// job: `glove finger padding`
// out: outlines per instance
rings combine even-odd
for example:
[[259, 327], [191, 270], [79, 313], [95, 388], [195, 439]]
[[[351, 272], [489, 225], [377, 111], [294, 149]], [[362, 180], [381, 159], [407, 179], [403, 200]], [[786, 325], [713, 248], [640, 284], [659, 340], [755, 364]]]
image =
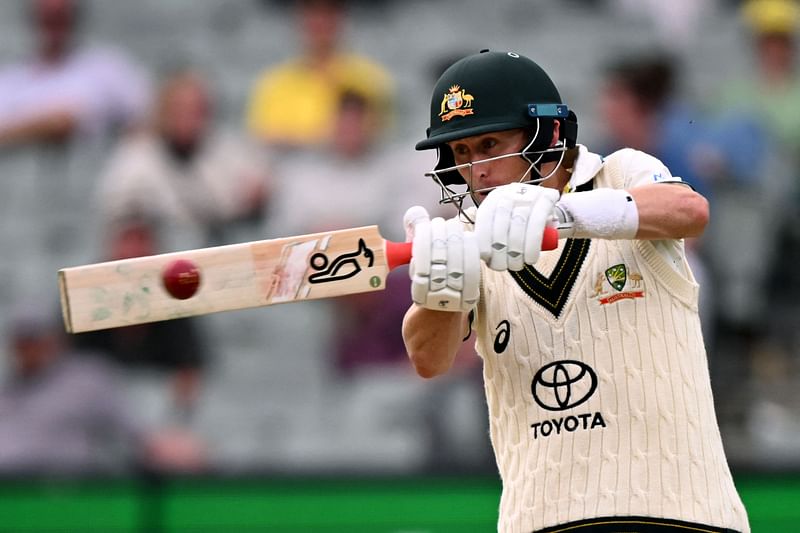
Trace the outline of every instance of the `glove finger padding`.
[[531, 265], [535, 264], [539, 257], [541, 249], [544, 231], [547, 224], [552, 220], [554, 207], [555, 203], [558, 199], [558, 192], [552, 189], [542, 189], [546, 193], [539, 196], [530, 208], [525, 235], [524, 256], [524, 262]]
[[523, 205], [518, 205], [513, 208], [510, 219], [510, 223], [508, 233], [508, 270], [517, 271], [524, 269], [526, 248], [525, 243], [528, 223], [529, 211], [528, 207]]
[[479, 296], [480, 278], [480, 258], [476, 240], [471, 232], [464, 231], [462, 224], [456, 219], [446, 221], [438, 217], [431, 220], [426, 213], [413, 208], [406, 212], [406, 234], [413, 238], [411, 266], [409, 272], [412, 282], [412, 301], [427, 308], [445, 311], [469, 311], [476, 305]]
[[533, 185], [515, 183], [499, 187], [490, 193], [480, 206], [476, 217], [475, 230], [481, 257], [493, 270], [522, 270], [526, 264], [532, 265], [538, 260], [545, 226], [553, 218], [553, 208], [559, 196], [556, 190]]
[[500, 196], [495, 197], [493, 194], [489, 194], [486, 199], [484, 199], [476, 213], [474, 230], [477, 242], [479, 248], [480, 258], [488, 264], [490, 264], [492, 258], [493, 230], [493, 220], [495, 212], [495, 207], [500, 200]]
[[447, 256], [446, 260], [447, 274], [447, 287], [456, 291], [462, 291], [464, 278], [464, 243], [463, 232], [458, 229], [462, 227], [460, 222], [456, 219], [451, 219], [446, 222], [447, 228]]
[[468, 311], [472, 309], [477, 305], [479, 299], [481, 274], [479, 249], [475, 233], [466, 231], [463, 234], [463, 285], [461, 301], [461, 311]]
[[414, 232], [416, 223], [430, 219], [428, 212], [424, 207], [417, 205], [410, 208], [405, 212], [403, 222], [406, 238], [406, 242], [412, 242], [414, 237]]
[[430, 218], [427, 211], [422, 206], [415, 206], [408, 209], [404, 216], [404, 224], [406, 240], [412, 242], [412, 259], [409, 266], [409, 271], [412, 278], [416, 274], [427, 277], [430, 273], [431, 234], [430, 227]]
[[491, 256], [488, 263], [490, 267], [495, 270], [506, 270], [508, 267], [508, 244], [509, 230], [511, 222], [511, 215], [514, 204], [513, 199], [504, 196], [500, 196], [494, 208], [494, 214], [492, 222], [492, 231]]
[[448, 248], [448, 239], [446, 223], [443, 218], [438, 217], [431, 220], [431, 255], [430, 280], [430, 291], [439, 291], [447, 287], [447, 270]]
[[412, 258], [409, 264], [409, 276], [411, 280], [411, 286], [412, 300], [418, 303], [423, 301], [428, 290], [431, 261], [430, 260], [431, 247], [430, 242], [431, 235], [430, 226], [430, 219], [426, 210], [420, 206], [415, 206], [408, 209], [404, 216], [404, 225], [407, 241], [412, 241]]

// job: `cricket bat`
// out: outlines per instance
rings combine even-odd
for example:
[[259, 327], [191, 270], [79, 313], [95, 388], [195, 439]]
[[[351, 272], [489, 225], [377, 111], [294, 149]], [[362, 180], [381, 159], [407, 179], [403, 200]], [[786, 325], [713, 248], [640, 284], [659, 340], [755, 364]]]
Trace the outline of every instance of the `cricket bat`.
[[[77, 333], [247, 308], [345, 295], [384, 289], [389, 271], [411, 260], [411, 243], [395, 243], [382, 238], [377, 225], [328, 232], [227, 245], [98, 263], [61, 269], [58, 274], [62, 313], [67, 333]], [[555, 249], [558, 244], [558, 231], [547, 227], [542, 249]]]

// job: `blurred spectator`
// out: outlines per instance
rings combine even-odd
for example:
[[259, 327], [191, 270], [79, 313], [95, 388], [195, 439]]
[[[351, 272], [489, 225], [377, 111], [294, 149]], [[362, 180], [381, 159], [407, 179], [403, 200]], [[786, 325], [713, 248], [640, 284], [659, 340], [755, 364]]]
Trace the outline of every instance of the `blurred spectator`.
[[[717, 180], [714, 192], [716, 213], [710, 226], [709, 253], [718, 282], [720, 302], [720, 337], [725, 339], [726, 360], [734, 360], [739, 368], [732, 368], [733, 378], [746, 379], [751, 386], [735, 394], [742, 411], [749, 409], [752, 417], [759, 418], [760, 402], [770, 397], [779, 404], [791, 397], [782, 392], [796, 387], [789, 383], [792, 354], [798, 344], [796, 301], [800, 293], [800, 279], [796, 266], [800, 258], [800, 211], [798, 207], [800, 182], [800, 77], [797, 66], [797, 36], [800, 8], [794, 0], [750, 0], [742, 4], [741, 14], [747, 30], [746, 37], [753, 53], [747, 72], [737, 78], [724, 80], [710, 105], [724, 121], [748, 119], [768, 135], [761, 139], [730, 129], [720, 130], [720, 139], [730, 147], [728, 179]], [[749, 157], [733, 161], [734, 156], [760, 142], [769, 148], [762, 158]], [[729, 179], [737, 167], [747, 179]], [[754, 437], [760, 439], [762, 435], [755, 431]]]
[[791, 149], [796, 158], [800, 147], [800, 76], [797, 63], [797, 35], [800, 18], [800, 6], [793, 0], [750, 0], [743, 3], [741, 14], [748, 31], [747, 37], [753, 54], [749, 72], [736, 79], [726, 79], [715, 99], [718, 108], [738, 113], [745, 112], [759, 118], [779, 142]]
[[[723, 197], [731, 215], [729, 223], [735, 227], [745, 224], [768, 228], [753, 237], [764, 243], [751, 260], [739, 265], [726, 281], [733, 287], [743, 287], [756, 271], [765, 273], [765, 277], [776, 281], [772, 296], [785, 303], [796, 301], [798, 280], [794, 266], [800, 257], [800, 235], [797, 231], [800, 167], [800, 76], [797, 66], [797, 37], [800, 7], [794, 0], [750, 0], [743, 3], [741, 12], [753, 54], [748, 71], [737, 78], [724, 80], [711, 105], [722, 116], [748, 117], [769, 135], [771, 167], [757, 166], [753, 169], [753, 158], [740, 162], [739, 166], [750, 166], [751, 180], [720, 183], [718, 194]], [[751, 293], [741, 289], [735, 293], [739, 296], [726, 307], [733, 329], [741, 326], [742, 319], [755, 320], [766, 326], [761, 318], [766, 316], [763, 305], [753, 306]], [[738, 150], [753, 144], [753, 137], [737, 139], [731, 134], [726, 140], [737, 145]], [[733, 241], [720, 242], [720, 256]], [[766, 294], [766, 288], [761, 284], [759, 291]], [[774, 268], [780, 248], [780, 262]], [[741, 235], [730, 235], [731, 239], [740, 239]]]
[[98, 196], [102, 219], [107, 221], [139, 215], [170, 225], [200, 228], [208, 244], [219, 244], [224, 238], [224, 230], [236, 221], [254, 222], [259, 221], [267, 199], [267, 166], [259, 151], [244, 139], [230, 132], [219, 130], [214, 121], [214, 102], [206, 80], [200, 74], [190, 71], [180, 71], [165, 78], [159, 92], [151, 128], [123, 140], [111, 158], [99, 183]]
[[642, 21], [648, 24], [652, 29], [652, 34], [662, 46], [678, 53], [691, 53], [706, 22], [708, 14], [713, 12], [719, 0], [671, 0], [667, 2], [660, 0], [607, 0], [617, 16], [621, 15], [637, 22]]
[[675, 175], [680, 177], [704, 195], [708, 194], [709, 188], [704, 175], [698, 171], [693, 160], [693, 153], [700, 148], [704, 136], [703, 121], [698, 120], [698, 112], [687, 102], [679, 98], [678, 64], [672, 55], [658, 51], [640, 52], [617, 58], [608, 63], [603, 73], [602, 88], [600, 95], [600, 119], [606, 136], [604, 153], [609, 153], [623, 147], [635, 148], [652, 154], [661, 160]]
[[[401, 151], [387, 140], [379, 119], [384, 103], [380, 98], [371, 99], [358, 92], [346, 90], [339, 98], [332, 128], [333, 135], [321, 151], [286, 159], [278, 169], [275, 188], [276, 205], [270, 221], [270, 233], [288, 235], [327, 231], [365, 225], [380, 224], [384, 237], [402, 240], [403, 232], [397, 223], [407, 207], [421, 201], [409, 183], [416, 169], [420, 175], [432, 161], [407, 147]], [[339, 298], [332, 302], [336, 324], [337, 339], [332, 341], [340, 370], [349, 373], [370, 365], [400, 364], [408, 368], [404, 347], [398, 326], [408, 305], [408, 276], [403, 273], [395, 273], [390, 276], [387, 290]]]
[[[747, 71], [736, 78], [724, 80], [712, 103], [715, 110], [725, 116], [747, 116], [769, 134], [770, 147], [778, 153], [778, 171], [763, 172], [758, 181], [761, 185], [759, 193], [773, 203], [770, 209], [774, 214], [783, 216], [783, 220], [775, 221], [782, 230], [795, 233], [785, 237], [797, 241], [800, 237], [794, 230], [800, 213], [798, 208], [800, 197], [800, 71], [797, 64], [798, 26], [800, 22], [800, 7], [795, 0], [749, 0], [743, 4], [741, 14], [748, 30], [747, 36], [753, 55]], [[739, 141], [739, 148], [745, 148], [746, 143]]]
[[81, 25], [85, 16], [85, 5], [80, 0], [30, 0], [26, 13], [35, 36], [36, 49], [32, 56], [17, 64], [7, 66], [0, 70], [0, 146], [11, 146], [32, 143], [62, 143], [77, 136], [99, 140], [122, 129], [130, 128], [143, 118], [149, 96], [146, 78], [142, 71], [120, 52], [104, 46], [86, 45], [80, 41]]
[[200, 468], [204, 462], [202, 448], [191, 436], [179, 431], [148, 432], [133, 418], [128, 410], [122, 386], [124, 382], [113, 366], [92, 356], [69, 350], [56, 315], [49, 307], [29, 305], [14, 312], [8, 330], [11, 359], [8, 380], [0, 386], [0, 473], [7, 475], [43, 475], [62, 474], [77, 475], [118, 472], [137, 466], [185, 471]]
[[247, 110], [247, 124], [250, 131], [258, 138], [271, 146], [288, 147], [317, 146], [326, 142], [332, 135], [340, 94], [345, 91], [357, 92], [373, 100], [381, 99], [389, 105], [391, 94], [390, 77], [383, 67], [363, 56], [341, 50], [342, 27], [345, 22], [346, 13], [344, 0], [296, 0], [293, 4], [297, 28], [302, 40], [302, 51], [299, 55], [265, 71], [254, 84]]
[[395, 145], [381, 127], [378, 116], [383, 110], [383, 99], [372, 99], [358, 92], [346, 90], [338, 99], [331, 127], [333, 135], [318, 151], [285, 158], [276, 171], [275, 188], [275, 206], [269, 225], [279, 234], [292, 234], [341, 229], [355, 225], [380, 224], [387, 233], [383, 236], [401, 238], [403, 233], [396, 221], [412, 201], [426, 201], [410, 184], [411, 178], [429, 170], [424, 166], [432, 163], [427, 156], [421, 156], [408, 147]]
[[41, 309], [19, 311], [12, 319], [8, 334], [11, 362], [9, 379], [0, 390], [0, 472], [78, 472], [108, 469], [126, 462], [132, 450], [126, 450], [135, 428], [124, 408], [124, 403], [119, 394], [117, 376], [108, 364], [67, 351], [53, 314]]
[[673, 55], [657, 52], [640, 52], [614, 60], [606, 66], [600, 100], [601, 121], [606, 127], [608, 151], [626, 146], [648, 151], [663, 161], [678, 176], [711, 200], [718, 183], [731, 180], [737, 183], [750, 184], [759, 181], [759, 171], [771, 155], [765, 129], [750, 114], [710, 113], [682, 97], [679, 85], [681, 68]]
[[[198, 318], [193, 317], [103, 330], [79, 334], [73, 337], [76, 347], [108, 356], [119, 364], [132, 369], [150, 368], [169, 373], [172, 377], [172, 396], [176, 421], [186, 421], [194, 409], [201, 384], [202, 371], [208, 358], [208, 348], [202, 337]], [[106, 259], [112, 260], [151, 255], [160, 252], [156, 233], [157, 229], [151, 222], [143, 219], [130, 219], [123, 221], [118, 221], [109, 228], [109, 239]]]

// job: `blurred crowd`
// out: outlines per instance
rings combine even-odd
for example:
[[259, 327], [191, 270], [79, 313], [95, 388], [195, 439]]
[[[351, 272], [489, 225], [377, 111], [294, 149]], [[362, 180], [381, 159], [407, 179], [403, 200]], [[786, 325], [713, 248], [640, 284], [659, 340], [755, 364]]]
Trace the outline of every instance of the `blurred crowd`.
[[[515, 48], [548, 65], [554, 50], [531, 38], [493, 35], [456, 38], [461, 29], [444, 24], [462, 4], [477, 8], [480, 3], [313, 0], [201, 2], [214, 17], [206, 32], [228, 31], [228, 37], [215, 39], [216, 66], [177, 46], [156, 57], [137, 54], [136, 44], [155, 38], [157, 31], [115, 39], [104, 35], [92, 10], [113, 14], [124, 3], [81, 0], [20, 0], [4, 7], [22, 40], [0, 51], [0, 234], [7, 247], [0, 264], [3, 360], [0, 371], [0, 475], [127, 473], [154, 469], [167, 472], [340, 471], [398, 472], [479, 471], [492, 468], [478, 358], [467, 346], [450, 376], [429, 382], [413, 375], [400, 337], [400, 323], [411, 298], [404, 268], [390, 274], [387, 291], [67, 336], [58, 311], [57, 268], [184, 249], [376, 224], [387, 239], [402, 240], [402, 213], [416, 203], [443, 217], [453, 213], [438, 205], [439, 189], [422, 174], [435, 165], [431, 154], [414, 152], [413, 143], [424, 136], [431, 85], [450, 58], [488, 45]], [[612, 0], [529, 3], [507, 0], [499, 2], [511, 28], [522, 30], [512, 19], [529, 9], [550, 16], [561, 11], [588, 24], [621, 20], [639, 28], [637, 46], [604, 50], [604, 42], [580, 42], [598, 68], [561, 71], [589, 147], [602, 155], [628, 146], [651, 153], [711, 201], [712, 222], [705, 235], [687, 244], [701, 289], [702, 314], [721, 425], [732, 462], [749, 466], [800, 465], [800, 305], [800, 159], [799, 5], [791, 0], [633, 2]], [[714, 39], [703, 20], [728, 20], [742, 55], [708, 46]], [[163, 10], [157, 2], [147, 5], [153, 21], [174, 17], [174, 27], [191, 24], [192, 1]], [[727, 54], [723, 64], [742, 67], [695, 75], [692, 61], [703, 54]], [[229, 37], [248, 18], [280, 33], [250, 40]], [[454, 34], [439, 36], [424, 56], [411, 57], [403, 49], [425, 50], [427, 27]], [[262, 65], [235, 61], [247, 45]], [[388, 16], [404, 31], [386, 34]], [[584, 53], [570, 45], [558, 57]], [[181, 35], [163, 35], [164, 43], [180, 41]]]

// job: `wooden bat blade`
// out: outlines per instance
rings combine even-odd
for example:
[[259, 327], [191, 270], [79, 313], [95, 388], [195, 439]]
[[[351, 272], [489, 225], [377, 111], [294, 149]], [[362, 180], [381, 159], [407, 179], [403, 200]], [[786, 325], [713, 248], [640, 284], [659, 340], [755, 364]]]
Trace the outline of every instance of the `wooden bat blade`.
[[[76, 333], [232, 310], [329, 297], [384, 289], [387, 275], [391, 268], [409, 262], [410, 244], [387, 243], [375, 225], [330, 232], [228, 245], [114, 261], [61, 269], [58, 273], [62, 310], [66, 331]], [[167, 292], [162, 279], [163, 270], [179, 259], [191, 261], [199, 272], [199, 283], [196, 293], [185, 299], [177, 299]]]
[[[57, 274], [65, 328], [70, 334], [233, 310], [306, 300], [332, 297], [384, 289], [389, 271], [411, 260], [411, 243], [396, 243], [384, 240], [376, 225], [328, 232], [235, 244], [107, 262], [61, 269]], [[166, 289], [163, 280], [164, 271], [177, 260], [189, 261], [200, 275], [196, 293], [184, 299], [173, 296]], [[559, 232], [554, 228], [546, 228], [541, 249], [549, 250], [557, 247]]]

